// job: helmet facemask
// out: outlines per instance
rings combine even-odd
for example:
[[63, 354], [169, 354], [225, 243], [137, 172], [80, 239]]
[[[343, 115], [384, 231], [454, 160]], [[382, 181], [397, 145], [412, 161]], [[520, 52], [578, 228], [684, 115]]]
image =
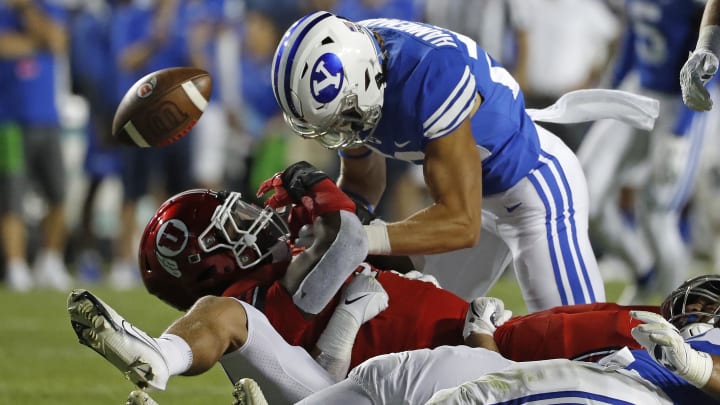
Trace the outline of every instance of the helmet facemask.
[[289, 234], [289, 230], [286, 224], [270, 206], [262, 209], [242, 201], [240, 193], [230, 192], [221, 206], [216, 207], [209, 226], [199, 235], [198, 242], [201, 249], [207, 253], [220, 249], [228, 249], [232, 251], [238, 265], [242, 269], [251, 268], [270, 258], [278, 256], [286, 257], [288, 252], [287, 242]]
[[359, 146], [366, 142], [373, 134], [381, 117], [381, 106], [377, 105], [363, 110], [358, 106], [358, 96], [350, 90], [342, 99], [335, 113], [327, 117], [319, 125], [311, 125], [300, 119], [284, 114], [285, 120], [292, 129], [303, 138], [316, 140], [323, 146], [329, 149], [345, 149]]
[[[664, 301], [661, 306], [661, 315], [681, 331], [691, 329], [695, 326], [699, 327], [701, 331], [717, 326], [720, 319], [720, 276], [700, 276], [687, 281], [671, 293]], [[698, 333], [690, 331], [691, 335]]]

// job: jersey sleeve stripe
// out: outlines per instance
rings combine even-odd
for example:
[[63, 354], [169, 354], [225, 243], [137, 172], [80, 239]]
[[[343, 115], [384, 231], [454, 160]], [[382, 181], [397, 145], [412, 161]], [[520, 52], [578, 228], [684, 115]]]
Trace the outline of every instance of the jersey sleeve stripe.
[[[291, 100], [291, 70], [296, 53], [300, 44], [309, 31], [321, 21], [332, 16], [332, 14], [325, 12], [316, 12], [316, 13], [305, 16], [290, 27], [285, 35], [281, 40], [279, 48], [274, 59], [272, 68], [273, 76], [272, 78], [275, 91], [275, 96], [278, 102], [287, 107], [282, 110], [290, 109], [293, 114], [297, 117], [302, 117]], [[281, 71], [280, 66], [285, 60], [285, 70]], [[284, 47], [292, 42], [292, 46], [289, 51]]]
[[[423, 132], [426, 137], [433, 137], [441, 132], [446, 132], [448, 128], [452, 128], [458, 125], [469, 113], [472, 107], [476, 93], [474, 76], [468, 74], [460, 85], [458, 85], [453, 93], [433, 115], [438, 117], [433, 121], [427, 120], [423, 127]], [[468, 73], [470, 68], [466, 68]]]
[[470, 113], [473, 107], [474, 103], [474, 98], [470, 99], [466, 105], [460, 113], [456, 115], [455, 120], [452, 121], [450, 125], [448, 125], [443, 129], [438, 131], [432, 132], [426, 132], [425, 135], [428, 139], [432, 139], [440, 137], [445, 135], [455, 130]]
[[453, 90], [449, 96], [445, 101], [423, 124], [423, 130], [427, 133], [426, 129], [428, 128], [438, 120], [457, 96], [457, 95], [461, 93], [463, 89], [467, 84], [468, 79], [471, 76], [469, 67], [466, 67], [461, 78], [458, 84]]

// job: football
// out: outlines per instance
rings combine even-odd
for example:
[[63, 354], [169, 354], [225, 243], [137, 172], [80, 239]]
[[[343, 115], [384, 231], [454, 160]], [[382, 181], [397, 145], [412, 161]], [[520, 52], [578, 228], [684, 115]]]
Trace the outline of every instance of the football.
[[208, 72], [201, 69], [189, 67], [173, 67], [156, 71], [145, 76], [139, 80], [127, 91], [116, 110], [112, 126], [112, 134], [120, 143], [137, 147], [165, 146], [178, 140], [187, 134], [200, 118], [208, 103], [212, 89], [212, 79]]

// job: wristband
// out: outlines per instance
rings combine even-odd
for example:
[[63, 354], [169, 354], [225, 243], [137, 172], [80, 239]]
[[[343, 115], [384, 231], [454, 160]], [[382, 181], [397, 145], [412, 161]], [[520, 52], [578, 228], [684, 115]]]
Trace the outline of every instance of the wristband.
[[714, 364], [712, 357], [708, 353], [697, 351], [690, 349], [692, 351], [689, 357], [695, 357], [690, 359], [687, 372], [681, 375], [685, 380], [694, 386], [702, 389], [708, 382], [712, 374]]
[[365, 225], [364, 228], [367, 234], [368, 242], [368, 255], [388, 255], [392, 253], [386, 224], [381, 221], [376, 221], [369, 225]]
[[707, 49], [717, 56], [720, 55], [720, 26], [716, 25], [710, 25], [704, 27], [700, 30], [698, 39], [696, 49]]

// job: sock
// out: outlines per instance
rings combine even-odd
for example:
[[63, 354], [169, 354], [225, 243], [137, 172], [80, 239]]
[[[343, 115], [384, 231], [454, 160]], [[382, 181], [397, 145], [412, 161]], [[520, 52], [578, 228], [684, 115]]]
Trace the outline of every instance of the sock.
[[162, 355], [166, 361], [170, 375], [179, 375], [187, 371], [192, 364], [193, 356], [191, 348], [186, 341], [177, 335], [164, 333], [160, 337], [156, 339]]
[[321, 352], [315, 359], [337, 382], [343, 379], [347, 376], [350, 364], [353, 344], [359, 330], [360, 325], [353, 315], [343, 309], [336, 309], [334, 313], [330, 319], [326, 328], [317, 341], [316, 346]]

